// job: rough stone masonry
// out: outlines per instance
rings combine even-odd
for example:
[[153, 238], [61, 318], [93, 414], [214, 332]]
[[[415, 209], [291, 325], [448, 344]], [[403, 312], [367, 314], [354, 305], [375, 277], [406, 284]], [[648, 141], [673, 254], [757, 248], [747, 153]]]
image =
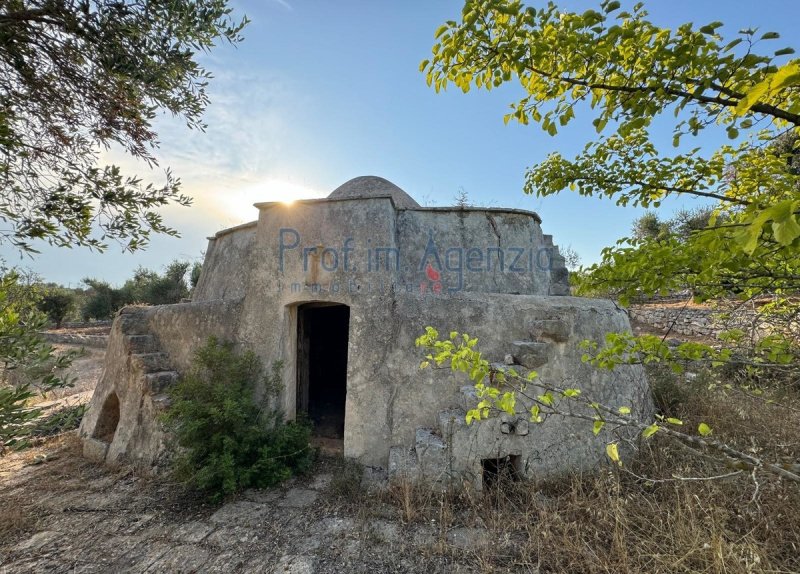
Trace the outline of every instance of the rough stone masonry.
[[607, 331], [630, 329], [626, 313], [609, 301], [569, 297], [568, 273], [551, 236], [542, 234], [539, 215], [529, 211], [495, 208], [423, 208], [397, 186], [379, 177], [359, 177], [340, 186], [325, 199], [256, 204], [259, 220], [217, 233], [209, 243], [200, 279], [190, 304], [124, 308], [112, 325], [104, 373], [80, 429], [86, 454], [110, 464], [131, 464], [156, 472], [162, 463], [166, 441], [156, 415], [169, 405], [167, 390], [189, 366], [194, 351], [213, 335], [254, 351], [268, 365], [279, 359], [284, 365], [280, 405], [288, 418], [307, 413], [320, 437], [340, 445], [345, 456], [372, 467], [433, 480], [462, 476], [480, 488], [487, 469], [510, 463], [521, 477], [539, 477], [569, 469], [592, 467], [604, 461], [605, 438], [594, 438], [586, 421], [550, 417], [541, 425], [527, 425], [526, 415], [498, 417], [467, 427], [463, 411], [473, 401], [465, 380], [449, 372], [419, 369], [420, 355], [413, 342], [429, 324], [443, 331], [457, 330], [478, 337], [481, 351], [493, 361], [511, 360], [538, 371], [542, 379], [577, 389], [607, 404], [632, 406], [634, 416], [649, 417], [652, 399], [641, 367], [628, 365], [612, 373], [598, 371], [581, 361], [580, 340], [601, 340]]

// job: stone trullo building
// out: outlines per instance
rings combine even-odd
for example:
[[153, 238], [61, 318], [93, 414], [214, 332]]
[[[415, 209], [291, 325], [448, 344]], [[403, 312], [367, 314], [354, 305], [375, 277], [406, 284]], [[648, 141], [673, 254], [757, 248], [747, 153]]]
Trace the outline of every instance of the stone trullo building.
[[129, 463], [151, 470], [160, 466], [165, 440], [156, 415], [169, 403], [165, 391], [188, 366], [194, 352], [211, 334], [257, 352], [266, 365], [283, 360], [282, 410], [290, 418], [303, 411], [315, 422], [318, 433], [342, 441], [344, 456], [393, 472], [404, 470], [435, 479], [450, 474], [468, 477], [479, 487], [486, 469], [510, 463], [521, 476], [542, 476], [562, 469], [593, 466], [604, 460], [605, 440], [595, 439], [586, 421], [551, 418], [541, 425], [527, 425], [525, 412], [516, 419], [506, 416], [466, 426], [463, 411], [473, 400], [463, 388], [469, 381], [440, 370], [419, 370], [420, 352], [413, 343], [429, 324], [443, 331], [458, 330], [478, 337], [484, 355], [497, 362], [510, 355], [548, 380], [579, 388], [607, 404], [632, 405], [637, 416], [646, 417], [652, 404], [641, 367], [630, 366], [608, 374], [582, 363], [578, 341], [602, 338], [607, 331], [629, 329], [628, 316], [610, 301], [569, 297], [568, 274], [550, 235], [543, 235], [537, 213], [513, 209], [483, 208], [423, 208], [397, 186], [379, 177], [360, 177], [347, 182], [324, 199], [257, 204], [259, 220], [217, 233], [210, 241], [198, 286], [190, 303], [123, 309], [113, 323], [104, 373], [80, 428], [86, 454], [110, 463]]

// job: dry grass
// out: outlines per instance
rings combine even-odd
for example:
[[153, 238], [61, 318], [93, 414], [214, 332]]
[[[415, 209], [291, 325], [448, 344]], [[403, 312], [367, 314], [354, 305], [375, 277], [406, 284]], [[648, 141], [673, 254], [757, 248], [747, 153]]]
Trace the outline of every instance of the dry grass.
[[2, 520], [0, 520], [0, 541], [18, 539], [23, 534], [33, 532], [36, 528], [38, 518], [36, 513], [32, 504], [20, 504], [19, 500], [10, 501], [4, 499], [0, 501], [0, 516], [2, 516]]
[[[604, 573], [706, 572], [711, 573], [800, 572], [800, 486], [757, 473], [755, 479], [747, 473], [719, 480], [679, 480], [674, 477], [688, 478], [709, 477], [732, 472], [725, 465], [657, 437], [642, 444], [639, 456], [621, 471], [610, 470], [543, 483], [506, 483], [482, 495], [466, 488], [436, 489], [398, 481], [390, 487], [387, 496], [404, 522], [437, 525], [439, 537], [432, 550], [463, 562], [465, 550], [447, 543], [447, 533], [460, 526], [485, 531], [485, 544], [468, 545], [469, 560], [479, 572]], [[800, 459], [800, 430], [797, 413], [768, 403], [769, 391], [759, 399], [707, 390], [708, 381], [701, 376], [691, 383], [677, 381], [659, 373], [651, 375], [656, 391], [664, 395], [680, 391], [666, 414], [683, 418], [688, 427], [703, 419], [713, 424], [715, 436], [746, 450], [753, 450], [763, 457]], [[797, 397], [782, 393], [782, 399], [797, 407]]]
[[[23, 534], [35, 532], [41, 518], [41, 510], [37, 504], [43, 495], [66, 492], [76, 488], [75, 483], [68, 484], [63, 480], [67, 477], [73, 478], [85, 464], [79, 453], [81, 446], [76, 433], [66, 433], [51, 439], [48, 443], [47, 453], [26, 450], [8, 455], [0, 458], [0, 534], [0, 546], [7, 542], [19, 539]], [[37, 476], [35, 481], [25, 480], [23, 471], [27, 467], [37, 464]], [[59, 459], [60, 464], [51, 467], [46, 461]]]

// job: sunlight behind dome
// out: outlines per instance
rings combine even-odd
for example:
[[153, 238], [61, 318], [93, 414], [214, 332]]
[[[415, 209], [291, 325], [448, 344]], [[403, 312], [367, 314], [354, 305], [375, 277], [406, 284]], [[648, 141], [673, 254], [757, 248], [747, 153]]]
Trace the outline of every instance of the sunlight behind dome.
[[325, 193], [295, 182], [277, 179], [269, 179], [260, 183], [238, 190], [229, 193], [225, 198], [224, 210], [237, 224], [252, 221], [258, 218], [258, 210], [254, 207], [254, 203], [278, 201], [290, 205], [298, 200], [325, 197]]

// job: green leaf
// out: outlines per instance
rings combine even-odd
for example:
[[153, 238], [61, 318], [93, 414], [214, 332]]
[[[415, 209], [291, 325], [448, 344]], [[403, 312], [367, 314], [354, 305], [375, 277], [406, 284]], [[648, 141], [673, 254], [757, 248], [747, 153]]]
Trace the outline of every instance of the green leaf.
[[605, 422], [601, 420], [595, 420], [593, 424], [593, 433], [596, 437], [600, 432], [605, 424]]
[[708, 436], [712, 434], [712, 430], [710, 426], [705, 423], [700, 423], [698, 426], [698, 431], [700, 435], [704, 437]]
[[704, 34], [715, 34], [715, 29], [721, 27], [724, 23], [716, 21], [702, 27], [698, 30]]
[[614, 462], [620, 466], [622, 466], [622, 461], [620, 460], [617, 443], [611, 443], [606, 446], [606, 452], [608, 457]]
[[772, 222], [772, 228], [775, 239], [782, 245], [788, 246], [798, 237], [800, 236], [800, 227], [794, 215], [790, 215], [785, 220]]
[[655, 434], [661, 428], [655, 423], [654, 423], [649, 426], [643, 430], [642, 435], [645, 438], [649, 438]]
[[619, 407], [618, 412], [623, 415], [629, 415], [631, 412], [631, 408], [626, 406], [621, 406], [623, 407]]
[[681, 426], [679, 425], [683, 425], [683, 423], [680, 419], [674, 418], [667, 418], [666, 421], [671, 424]]
[[751, 88], [739, 102], [734, 110], [737, 115], [741, 115], [745, 113], [760, 100], [768, 98], [786, 88], [800, 83], [800, 63], [793, 62], [785, 65], [780, 68], [773, 74], [769, 75], [762, 81]]

